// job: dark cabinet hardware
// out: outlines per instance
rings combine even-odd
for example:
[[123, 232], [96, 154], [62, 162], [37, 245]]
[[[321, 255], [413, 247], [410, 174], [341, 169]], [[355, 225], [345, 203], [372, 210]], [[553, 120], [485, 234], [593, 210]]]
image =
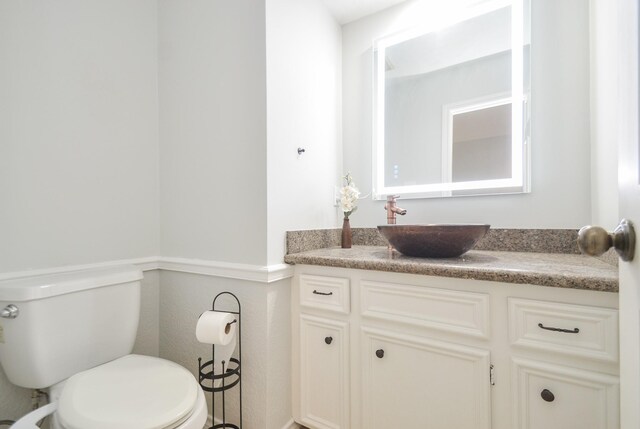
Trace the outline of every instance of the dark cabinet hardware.
[[384, 350], [382, 349], [378, 349], [375, 353], [378, 358], [383, 358], [384, 356]]
[[323, 293], [325, 292], [319, 292], [316, 290], [314, 290], [313, 293], [314, 294], [328, 296], [333, 295], [333, 292]]
[[573, 330], [558, 328], [550, 327], [546, 327], [541, 323], [539, 323], [538, 326], [540, 328], [546, 330], [557, 332], [567, 333], [571, 333], [575, 334], [579, 333], [579, 328], [574, 328]]
[[329, 336], [325, 337], [325, 340], [324, 340], [326, 344], [330, 345], [332, 343], [333, 339], [331, 336]]
[[553, 402], [555, 398], [554, 394], [550, 391], [548, 389], [544, 389], [541, 393], [541, 396], [544, 401], [549, 402]]

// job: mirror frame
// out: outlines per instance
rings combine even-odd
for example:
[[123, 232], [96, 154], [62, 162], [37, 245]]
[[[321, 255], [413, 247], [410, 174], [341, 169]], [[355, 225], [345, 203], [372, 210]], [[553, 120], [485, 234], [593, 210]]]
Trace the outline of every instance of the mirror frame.
[[[472, 7], [462, 10], [454, 17], [442, 20], [439, 25], [423, 26], [414, 27], [401, 32], [381, 37], [374, 42], [374, 67], [373, 166], [373, 190], [372, 195], [374, 200], [384, 200], [389, 195], [398, 195], [404, 198], [425, 198], [459, 196], [465, 196], [464, 192], [452, 191], [474, 191], [468, 195], [479, 195], [494, 194], [499, 195], [530, 192], [530, 135], [524, 132], [525, 118], [529, 118], [529, 107], [528, 98], [524, 91], [523, 77], [524, 67], [524, 0], [487, 0]], [[501, 8], [511, 6], [511, 92], [510, 96], [512, 107], [512, 173], [511, 178], [474, 181], [441, 183], [401, 186], [385, 186], [385, 149], [384, 145], [385, 127], [385, 83], [386, 49], [405, 41], [455, 25]]]

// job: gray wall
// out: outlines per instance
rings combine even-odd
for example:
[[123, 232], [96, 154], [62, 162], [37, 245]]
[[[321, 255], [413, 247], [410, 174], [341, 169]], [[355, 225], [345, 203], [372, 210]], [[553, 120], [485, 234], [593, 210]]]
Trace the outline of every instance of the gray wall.
[[[0, 158], [0, 273], [157, 255], [159, 250], [158, 192], [157, 7], [155, 0], [72, 1], [64, 0], [53, 2], [26, 0], [0, 2]], [[153, 274], [148, 274], [144, 284], [141, 329], [136, 351], [157, 355], [157, 310], [153, 309], [153, 295], [158, 286]], [[0, 368], [0, 419], [15, 419], [31, 409], [30, 392], [11, 385]]]
[[[340, 29], [319, 0], [248, 0], [213, 2], [206, 0], [84, 1], [62, 0], [52, 5], [42, 0], [0, 3], [0, 108], [0, 196], [8, 209], [0, 210], [0, 273], [70, 266], [142, 257], [171, 257], [211, 266], [231, 266], [254, 273], [269, 264], [282, 263], [286, 228], [334, 226], [333, 187], [339, 180], [340, 136]], [[142, 292], [141, 318], [134, 353], [166, 356], [194, 370], [196, 356], [210, 347], [193, 342], [194, 321], [218, 290], [234, 290], [246, 305], [247, 323], [245, 328], [247, 428], [281, 428], [290, 419], [289, 280], [261, 283], [154, 270], [146, 272]], [[9, 385], [0, 372], [0, 418], [17, 418], [29, 409], [28, 392]], [[295, 155], [298, 146], [308, 147], [310, 157], [299, 163]], [[295, 68], [281, 68], [287, 59], [298, 59]], [[267, 70], [267, 46], [272, 52], [271, 68]], [[294, 192], [301, 198], [291, 198], [291, 184], [300, 186]], [[294, 41], [290, 32], [308, 31]], [[292, 122], [299, 125], [296, 135], [289, 132]], [[272, 98], [267, 116], [267, 85]], [[310, 63], [314, 65], [300, 71], [299, 66]]]
[[267, 244], [266, 83], [265, 2], [258, 0], [241, 0], [230, 2], [202, 0], [159, 0], [159, 48], [161, 52], [159, 66], [160, 179], [162, 192], [160, 202], [161, 224], [161, 255], [166, 256], [265, 265]]
[[53, 2], [26, 0], [0, 2], [0, 154], [0, 272], [83, 264], [158, 254], [158, 125], [156, 0], [77, 1], [63, 0]]

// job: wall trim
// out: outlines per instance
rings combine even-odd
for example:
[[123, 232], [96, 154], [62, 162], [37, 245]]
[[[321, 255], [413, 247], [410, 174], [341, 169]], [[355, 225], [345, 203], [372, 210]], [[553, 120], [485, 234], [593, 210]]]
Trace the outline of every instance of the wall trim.
[[277, 264], [268, 266], [264, 266], [216, 261], [201, 260], [197, 259], [177, 258], [161, 257], [159, 260], [159, 269], [163, 270], [206, 275], [265, 283], [269, 283], [292, 277], [293, 273], [293, 267], [287, 264]]
[[0, 273], [0, 280], [7, 280], [44, 275], [48, 275], [68, 272], [101, 268], [120, 265], [135, 265], [144, 271], [158, 269], [158, 263], [159, 257], [155, 256], [148, 257], [108, 261], [90, 264], [72, 265], [49, 268], [29, 270], [14, 272]]
[[0, 273], [0, 280], [7, 280], [44, 275], [63, 273], [67, 272], [100, 268], [119, 265], [136, 265], [143, 271], [162, 270], [220, 277], [251, 281], [261, 283], [270, 283], [289, 278], [293, 276], [293, 266], [284, 263], [265, 266], [193, 259], [152, 256], [148, 257], [111, 261], [89, 264], [66, 266], [51, 268], [21, 271], [17, 272]]

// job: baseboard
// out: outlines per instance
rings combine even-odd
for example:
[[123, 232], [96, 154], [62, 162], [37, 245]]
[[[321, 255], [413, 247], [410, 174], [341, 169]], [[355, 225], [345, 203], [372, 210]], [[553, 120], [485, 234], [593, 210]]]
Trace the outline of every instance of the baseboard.
[[300, 429], [301, 427], [301, 426], [294, 422], [292, 418], [282, 429]]
[[[282, 429], [300, 429], [301, 427], [291, 419], [291, 420], [286, 423], [283, 427]], [[212, 426], [213, 426], [212, 416], [208, 414], [208, 416], [205, 428], [206, 429]], [[218, 424], [223, 423], [219, 419], [215, 419], [215, 423]]]

